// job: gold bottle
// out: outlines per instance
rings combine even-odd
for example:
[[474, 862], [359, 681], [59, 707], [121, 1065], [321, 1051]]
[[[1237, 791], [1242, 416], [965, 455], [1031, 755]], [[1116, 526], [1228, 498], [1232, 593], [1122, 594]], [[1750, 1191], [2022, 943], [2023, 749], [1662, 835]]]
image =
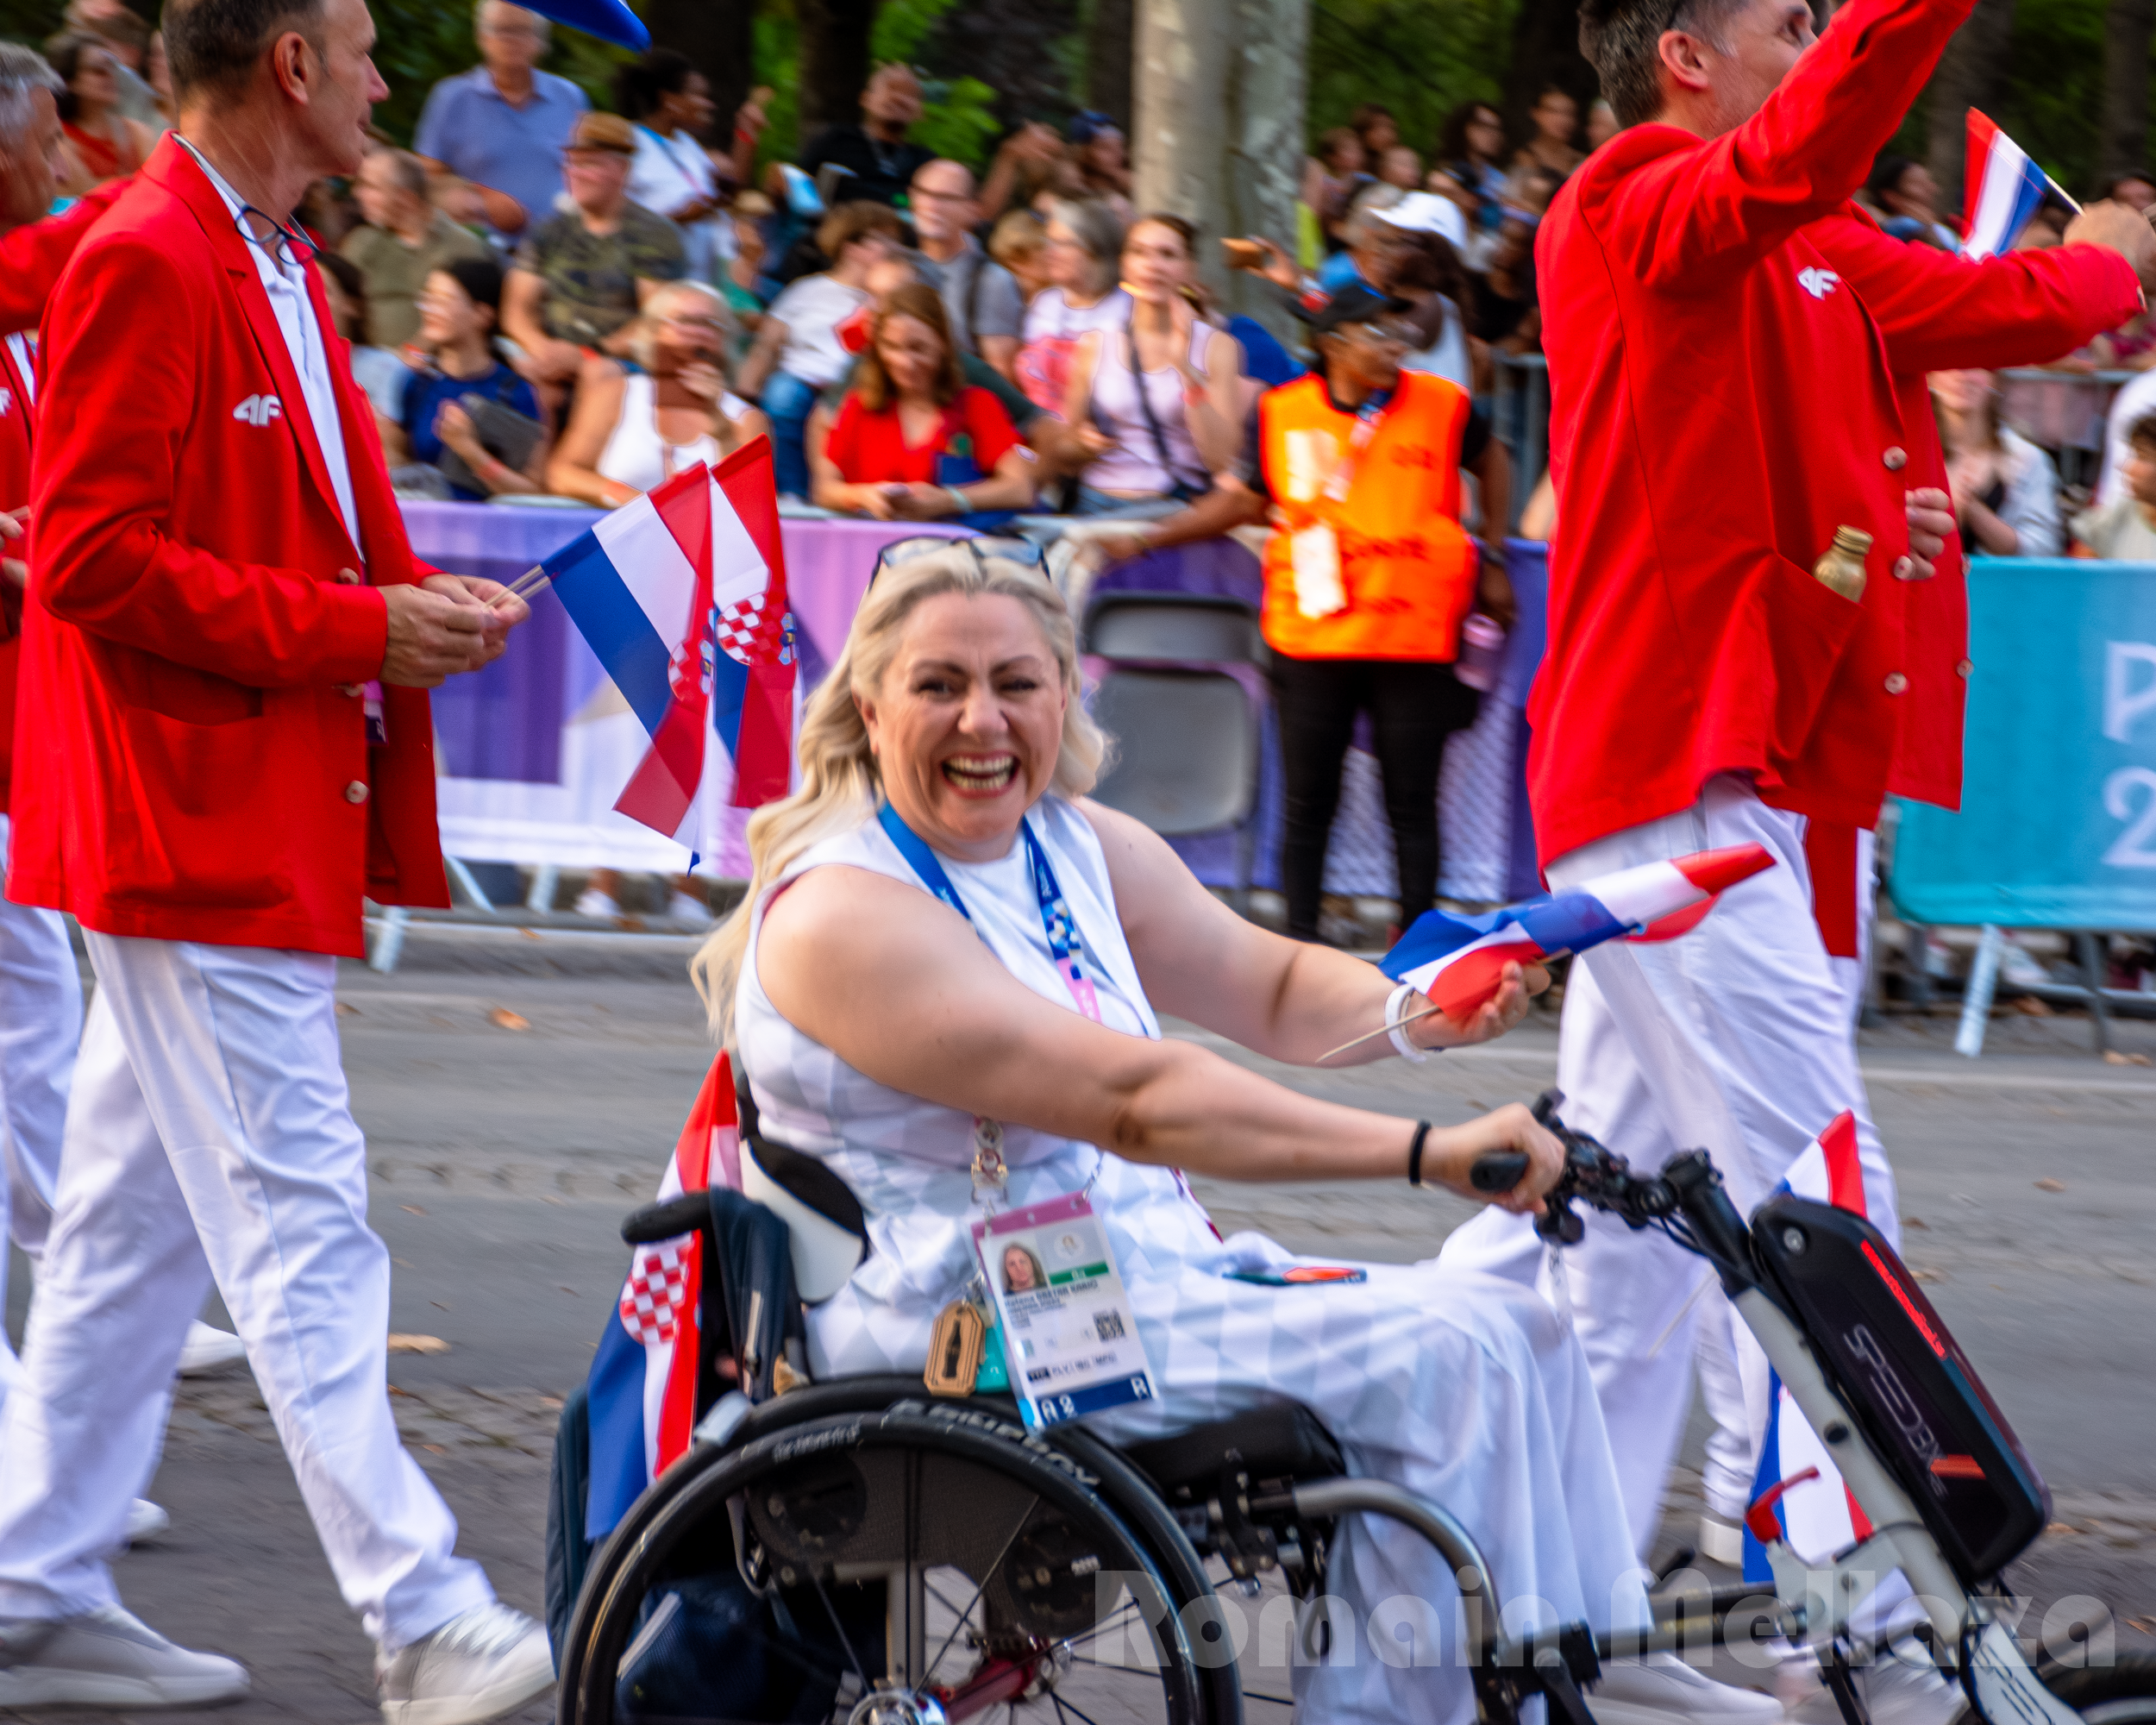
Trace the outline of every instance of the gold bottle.
[[1853, 602], [1860, 601], [1866, 582], [1865, 560], [1873, 543], [1873, 535], [1844, 524], [1836, 529], [1832, 545], [1814, 568], [1815, 578], [1835, 593]]

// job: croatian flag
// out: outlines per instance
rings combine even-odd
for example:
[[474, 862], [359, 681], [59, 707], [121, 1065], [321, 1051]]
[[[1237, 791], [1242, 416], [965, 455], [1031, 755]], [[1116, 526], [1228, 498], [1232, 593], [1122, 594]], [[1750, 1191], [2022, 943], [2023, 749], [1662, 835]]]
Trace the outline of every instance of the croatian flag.
[[617, 810], [701, 853], [718, 849], [718, 810], [758, 806], [788, 794], [795, 661], [769, 442], [760, 437], [711, 469], [701, 462], [611, 513], [542, 565], [569, 615], [651, 738], [651, 747], [615, 803]]
[[[587, 1383], [589, 1462], [586, 1537], [596, 1540], [610, 1532], [654, 1478], [688, 1448], [695, 1420], [699, 1348], [700, 1236], [693, 1233], [638, 1249], [592, 1364]], [[704, 1082], [659, 1185], [655, 1201], [661, 1202], [718, 1184], [739, 1187], [735, 1090], [728, 1058], [722, 1051]]]
[[[1832, 1458], [1776, 1373], [1771, 1376], [1768, 1423], [1752, 1493], [1754, 1502], [1780, 1482], [1816, 1468], [1819, 1477], [1794, 1485], [1771, 1509], [1792, 1549], [1807, 1563], [1818, 1563], [1869, 1536], [1872, 1527], [1846, 1487]], [[1862, 1215], [1867, 1214], [1854, 1116], [1846, 1109], [1801, 1153], [1776, 1191], [1820, 1201]], [[1745, 1581], [1772, 1585], [1772, 1575], [1766, 1548], [1747, 1526], [1744, 1536]]]
[[2050, 183], [2048, 178], [2009, 137], [1986, 116], [1972, 107], [1967, 111], [1967, 152], [1965, 184], [1964, 256], [1979, 260], [2009, 250], [2044, 200]]
[[1703, 919], [1722, 891], [1773, 865], [1775, 857], [1762, 845], [1749, 844], [1641, 865], [1593, 879], [1574, 889], [1465, 918], [1435, 910], [1423, 913], [1380, 963], [1384, 975], [1414, 986], [1456, 1022], [1464, 1022], [1496, 994], [1507, 963], [1531, 963], [1566, 952], [1579, 952], [1612, 938], [1663, 940], [1684, 933]]

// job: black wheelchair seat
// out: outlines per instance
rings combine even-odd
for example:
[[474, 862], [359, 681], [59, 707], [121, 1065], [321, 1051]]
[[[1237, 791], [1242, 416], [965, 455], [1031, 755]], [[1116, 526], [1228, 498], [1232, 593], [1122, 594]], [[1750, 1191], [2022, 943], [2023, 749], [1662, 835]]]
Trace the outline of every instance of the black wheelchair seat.
[[1296, 1403], [1277, 1403], [1157, 1440], [1122, 1446], [1121, 1455], [1150, 1480], [1199, 1552], [1220, 1556], [1237, 1581], [1250, 1586], [1277, 1567], [1300, 1592], [1321, 1575], [1330, 1526], [1294, 1514], [1289, 1495], [1294, 1486], [1342, 1476], [1346, 1471], [1338, 1443], [1308, 1408]]
[[1243, 1473], [1254, 1485], [1287, 1480], [1305, 1481], [1338, 1476], [1346, 1471], [1338, 1444], [1307, 1408], [1295, 1403], [1278, 1403], [1163, 1438], [1122, 1446], [1122, 1453], [1144, 1473], [1172, 1503], [1190, 1503], [1194, 1491], [1212, 1491], [1225, 1473]]

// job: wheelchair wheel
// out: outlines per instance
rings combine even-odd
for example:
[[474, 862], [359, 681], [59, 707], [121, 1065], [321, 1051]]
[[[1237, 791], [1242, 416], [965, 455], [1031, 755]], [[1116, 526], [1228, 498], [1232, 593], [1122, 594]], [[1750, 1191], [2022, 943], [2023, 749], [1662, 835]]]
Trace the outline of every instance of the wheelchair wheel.
[[2119, 1658], [2112, 1665], [2068, 1669], [2052, 1665], [2039, 1673], [2053, 1693], [2076, 1710], [2089, 1725], [2156, 1725], [2156, 1656], [2136, 1654]]
[[561, 1725], [773, 1725], [783, 1720], [848, 1725], [926, 1725], [968, 1718], [1225, 1725], [1239, 1718], [1230, 1648], [1206, 1638], [1207, 1615], [1183, 1610], [1208, 1590], [1096, 1490], [1101, 1477], [1004, 1417], [969, 1406], [911, 1402], [893, 1408], [823, 1415], [759, 1435], [737, 1448], [693, 1450], [655, 1484], [595, 1559], [562, 1650]]

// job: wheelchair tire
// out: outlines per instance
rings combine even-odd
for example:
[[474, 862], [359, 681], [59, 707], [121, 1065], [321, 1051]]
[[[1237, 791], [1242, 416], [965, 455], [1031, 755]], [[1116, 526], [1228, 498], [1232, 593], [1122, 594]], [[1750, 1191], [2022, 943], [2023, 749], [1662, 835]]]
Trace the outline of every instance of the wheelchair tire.
[[2089, 1725], [2156, 1725], [2156, 1655], [2131, 1654], [2117, 1658], [2112, 1665], [2068, 1668], [2052, 1665], [2039, 1671], [2041, 1679], [2051, 1692], [2076, 1710]]
[[[1224, 1645], [1194, 1650], [1185, 1608], [1212, 1596], [1201, 1568], [1169, 1515], [1110, 1451], [1081, 1460], [1019, 1427], [1005, 1409], [912, 1397], [895, 1407], [833, 1410], [846, 1386], [784, 1398], [799, 1417], [780, 1421], [780, 1403], [760, 1408], [734, 1446], [696, 1447], [653, 1484], [594, 1559], [562, 1651], [561, 1725], [627, 1725], [630, 1719], [773, 1725], [779, 1721], [904, 1721], [914, 1715], [872, 1698], [884, 1684], [937, 1691], [952, 1720], [1009, 1708], [1006, 1716], [1156, 1718], [1179, 1725], [1235, 1725], [1241, 1714], [1233, 1659]], [[678, 1675], [649, 1690], [635, 1683], [665, 1610], [678, 1622], [691, 1607], [661, 1605], [670, 1585], [684, 1598], [699, 1563], [730, 1595], [723, 1673], [755, 1692], [681, 1706]], [[765, 1593], [754, 1595], [732, 1578], [736, 1528], [743, 1530]], [[768, 1609], [786, 1629], [742, 1628]], [[765, 1669], [787, 1680], [757, 1687]]]

